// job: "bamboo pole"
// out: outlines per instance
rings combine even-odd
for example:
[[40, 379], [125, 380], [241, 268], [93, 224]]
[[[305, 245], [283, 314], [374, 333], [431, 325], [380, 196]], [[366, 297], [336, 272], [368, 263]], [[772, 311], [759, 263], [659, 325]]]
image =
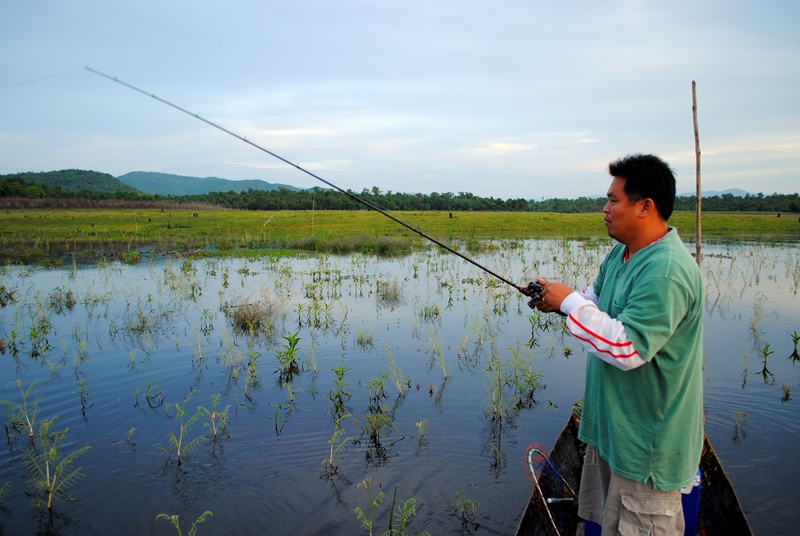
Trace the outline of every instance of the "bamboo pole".
[[698, 266], [701, 266], [702, 234], [702, 229], [701, 225], [702, 215], [702, 201], [701, 178], [701, 153], [699, 143], [699, 137], [697, 113], [696, 82], [692, 80], [692, 99], [693, 103], [692, 107], [695, 145], [696, 167], [696, 261]]

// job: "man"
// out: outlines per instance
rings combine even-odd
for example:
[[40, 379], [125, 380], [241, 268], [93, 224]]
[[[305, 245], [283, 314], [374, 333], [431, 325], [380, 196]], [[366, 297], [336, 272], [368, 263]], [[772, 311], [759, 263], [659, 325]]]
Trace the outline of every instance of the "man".
[[579, 293], [560, 283], [538, 280], [544, 287], [541, 300], [531, 304], [542, 311], [565, 313], [568, 330], [588, 347], [585, 390], [579, 438], [589, 445], [583, 470], [579, 501], [579, 516], [603, 525], [603, 534], [684, 534], [680, 490], [691, 483], [699, 465], [703, 439], [702, 392], [702, 355], [703, 287], [700, 271], [675, 231], [668, 223], [674, 207], [675, 179], [669, 165], [653, 155], [632, 155], [609, 164], [611, 181], [604, 210], [607, 234], [619, 242], [603, 261], [594, 283]]

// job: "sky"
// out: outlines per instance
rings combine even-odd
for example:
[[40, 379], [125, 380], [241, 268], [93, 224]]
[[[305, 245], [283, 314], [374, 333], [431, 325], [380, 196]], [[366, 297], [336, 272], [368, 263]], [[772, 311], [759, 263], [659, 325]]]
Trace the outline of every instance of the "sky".
[[95, 170], [118, 176], [134, 170], [231, 179], [257, 179], [304, 188], [325, 185], [245, 143], [149, 97], [86, 70], [85, 65], [122, 80], [222, 126], [345, 189], [414, 193], [467, 192], [486, 197], [534, 199], [604, 195], [609, 185], [608, 162], [631, 153], [653, 153], [665, 159], [677, 174], [677, 192], [695, 192], [695, 141], [692, 116], [692, 81], [696, 82], [703, 191], [739, 188], [752, 193], [795, 193], [800, 191], [800, 6], [796, 0], [544, 1], [405, 0], [253, 1], [5, 0], [0, 5], [0, 174], [75, 169]]

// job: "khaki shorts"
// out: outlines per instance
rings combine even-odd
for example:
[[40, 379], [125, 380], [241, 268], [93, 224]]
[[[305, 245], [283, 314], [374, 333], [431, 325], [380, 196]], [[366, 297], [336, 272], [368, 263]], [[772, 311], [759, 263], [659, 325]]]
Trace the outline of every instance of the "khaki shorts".
[[594, 447], [588, 446], [582, 474], [579, 496], [579, 516], [584, 519], [593, 521], [603, 527], [603, 536], [618, 534], [624, 536], [680, 536], [684, 534], [684, 524], [680, 490], [670, 491], [658, 491], [653, 489], [652, 480], [642, 483], [621, 476], [613, 472], [607, 462], [599, 455]]

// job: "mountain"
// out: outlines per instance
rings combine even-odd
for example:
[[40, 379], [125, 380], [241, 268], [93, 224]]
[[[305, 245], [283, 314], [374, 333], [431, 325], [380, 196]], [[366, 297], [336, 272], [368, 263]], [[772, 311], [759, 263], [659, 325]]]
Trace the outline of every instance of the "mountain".
[[41, 184], [53, 188], [61, 188], [64, 192], [88, 191], [108, 193], [113, 193], [117, 191], [136, 192], [136, 188], [122, 182], [110, 174], [93, 171], [72, 169], [58, 171], [40, 172], [27, 172], [5, 175], [0, 175], [4, 179], [18, 178], [30, 183]]
[[[741, 189], [735, 188], [719, 191], [702, 191], [703, 197], [710, 197], [717, 196], [721, 197], [722, 195], [729, 194], [735, 197], [744, 197], [747, 195], [751, 195], [746, 191]], [[693, 191], [694, 192], [690, 192], [678, 194], [678, 196], [687, 197], [693, 196], [697, 193]]]
[[283, 188], [294, 191], [299, 191], [299, 188], [282, 184], [270, 183], [260, 180], [232, 180], [213, 177], [203, 178], [153, 172], [133, 171], [118, 177], [119, 181], [148, 194], [171, 195], [178, 196], [204, 194], [212, 192], [226, 192], [230, 191], [241, 192], [251, 189], [268, 191]]

